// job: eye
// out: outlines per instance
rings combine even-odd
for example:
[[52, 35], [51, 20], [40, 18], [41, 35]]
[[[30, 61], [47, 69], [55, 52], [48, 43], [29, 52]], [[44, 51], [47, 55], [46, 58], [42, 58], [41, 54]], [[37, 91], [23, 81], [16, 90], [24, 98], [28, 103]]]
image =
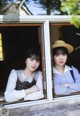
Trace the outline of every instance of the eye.
[[31, 61], [35, 61], [34, 60], [38, 63], [40, 63], [40, 60], [39, 59], [31, 58], [30, 59]]
[[35, 62], [40, 63], [40, 60], [38, 59], [35, 60], [37, 61]]
[[30, 58], [31, 61], [35, 60], [33, 59], [35, 58]]
[[66, 54], [64, 53], [61, 55], [66, 56]]
[[55, 56], [57, 57], [61, 54], [57, 54]]

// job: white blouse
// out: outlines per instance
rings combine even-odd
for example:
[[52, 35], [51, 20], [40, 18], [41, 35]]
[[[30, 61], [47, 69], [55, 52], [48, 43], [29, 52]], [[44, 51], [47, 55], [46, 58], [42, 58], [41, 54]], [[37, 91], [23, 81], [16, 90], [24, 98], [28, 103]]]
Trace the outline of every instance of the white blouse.
[[[31, 77], [27, 77], [23, 72], [22, 70], [16, 70], [15, 69], [11, 70], [11, 73], [10, 73], [6, 89], [4, 94], [5, 98], [6, 101], [9, 102], [13, 102], [21, 99], [28, 100], [34, 100], [39, 99], [44, 97], [43, 92], [42, 78], [42, 74], [41, 71], [38, 71], [34, 72], [32, 76]], [[18, 90], [14, 89], [16, 88], [17, 76], [21, 82], [32, 82], [33, 79], [37, 80], [36, 81], [36, 85], [39, 90], [39, 91], [34, 92], [27, 95], [25, 94], [25, 90], [24, 89], [22, 90]]]

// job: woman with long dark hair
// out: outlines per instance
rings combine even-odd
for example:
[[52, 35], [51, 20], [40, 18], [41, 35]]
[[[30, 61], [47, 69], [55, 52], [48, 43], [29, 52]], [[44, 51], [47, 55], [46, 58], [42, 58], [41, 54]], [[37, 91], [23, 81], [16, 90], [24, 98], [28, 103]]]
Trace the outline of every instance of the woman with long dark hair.
[[14, 70], [16, 69], [11, 70], [8, 81], [6, 89], [4, 94], [5, 96], [5, 100], [8, 102], [12, 102], [17, 101], [22, 99], [25, 100], [33, 100], [40, 99], [44, 97], [43, 92], [42, 78], [42, 74], [40, 70], [36, 70], [39, 68], [40, 64], [40, 60], [41, 56], [40, 55], [40, 51], [36, 49], [30, 48], [32, 49], [28, 49], [26, 56], [26, 60], [25, 61], [26, 67], [24, 69]]

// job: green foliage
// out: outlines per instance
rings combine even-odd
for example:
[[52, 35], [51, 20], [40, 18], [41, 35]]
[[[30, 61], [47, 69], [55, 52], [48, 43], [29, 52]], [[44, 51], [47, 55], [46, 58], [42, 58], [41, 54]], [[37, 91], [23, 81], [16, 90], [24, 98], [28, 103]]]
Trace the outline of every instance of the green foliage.
[[70, 20], [71, 24], [75, 25], [77, 28], [80, 28], [80, 16], [79, 18], [80, 12], [80, 0], [61, 0], [61, 9], [63, 12], [67, 12], [67, 14], [71, 16]]
[[80, 17], [77, 16], [79, 15], [72, 15], [70, 19], [71, 25], [72, 23], [75, 27], [80, 28]]

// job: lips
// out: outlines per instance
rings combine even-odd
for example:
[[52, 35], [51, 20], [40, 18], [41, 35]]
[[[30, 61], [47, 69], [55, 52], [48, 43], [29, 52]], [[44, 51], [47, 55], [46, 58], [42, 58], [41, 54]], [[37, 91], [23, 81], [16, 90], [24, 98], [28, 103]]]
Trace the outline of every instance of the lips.
[[65, 62], [61, 61], [59, 63], [61, 64]]
[[37, 67], [31, 66], [31, 68], [35, 69]]

